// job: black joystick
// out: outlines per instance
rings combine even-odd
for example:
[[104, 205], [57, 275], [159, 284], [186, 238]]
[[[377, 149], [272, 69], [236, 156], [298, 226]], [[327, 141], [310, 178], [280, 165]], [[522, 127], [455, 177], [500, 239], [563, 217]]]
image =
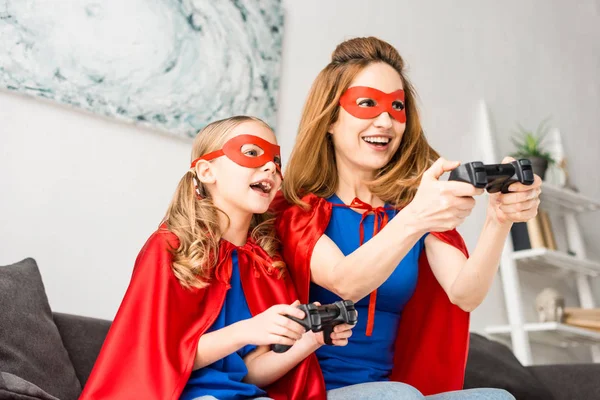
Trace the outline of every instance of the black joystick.
[[450, 172], [449, 181], [460, 181], [469, 183], [478, 188], [485, 188], [490, 193], [494, 193], [498, 192], [505, 193], [509, 192], [508, 187], [515, 182], [519, 182], [525, 185], [532, 185], [534, 182], [534, 175], [531, 162], [527, 159], [520, 159], [509, 163], [501, 164], [484, 164], [478, 161], [462, 164]]
[[[305, 313], [305, 317], [300, 319], [287, 315], [285, 316], [297, 322], [304, 327], [306, 331], [311, 330], [314, 332], [323, 332], [325, 344], [332, 345], [331, 334], [335, 326], [342, 324], [347, 324], [354, 325], [357, 323], [358, 315], [353, 302], [349, 300], [341, 300], [331, 304], [319, 306], [311, 303], [296, 306]], [[277, 353], [282, 353], [288, 350], [292, 346], [277, 344], [273, 344], [270, 349]]]

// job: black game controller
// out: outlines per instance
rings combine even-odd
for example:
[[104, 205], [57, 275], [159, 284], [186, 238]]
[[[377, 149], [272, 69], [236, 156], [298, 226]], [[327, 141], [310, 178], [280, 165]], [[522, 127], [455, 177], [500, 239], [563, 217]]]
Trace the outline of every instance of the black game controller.
[[[341, 300], [331, 304], [319, 306], [311, 303], [296, 306], [305, 313], [305, 317], [300, 319], [287, 315], [285, 316], [297, 322], [304, 327], [306, 331], [311, 330], [314, 332], [323, 332], [325, 343], [329, 345], [333, 344], [330, 336], [335, 326], [342, 324], [356, 325], [358, 316], [354, 304], [351, 300]], [[292, 346], [277, 344], [273, 344], [270, 349], [279, 354], [285, 352]]]
[[481, 162], [470, 162], [461, 165], [450, 172], [449, 181], [460, 181], [469, 183], [478, 188], [485, 188], [490, 193], [502, 192], [503, 193], [508, 193], [508, 187], [515, 182], [519, 182], [525, 185], [532, 185], [534, 182], [534, 175], [531, 162], [527, 159], [520, 159], [510, 163], [502, 164], [484, 164]]

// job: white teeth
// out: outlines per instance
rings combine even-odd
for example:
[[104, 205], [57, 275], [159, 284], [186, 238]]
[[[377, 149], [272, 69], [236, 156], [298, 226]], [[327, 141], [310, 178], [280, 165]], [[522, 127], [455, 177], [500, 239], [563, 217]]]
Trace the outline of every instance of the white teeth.
[[261, 181], [259, 182], [258, 182], [251, 184], [251, 186], [258, 187], [265, 192], [269, 192], [271, 189], [272, 188], [271, 183], [265, 181]]
[[270, 183], [266, 182], [261, 182], [261, 185], [265, 191], [269, 191], [271, 190], [271, 186]]
[[387, 144], [391, 141], [391, 139], [387, 137], [363, 137], [362, 139], [366, 142], [370, 143]]

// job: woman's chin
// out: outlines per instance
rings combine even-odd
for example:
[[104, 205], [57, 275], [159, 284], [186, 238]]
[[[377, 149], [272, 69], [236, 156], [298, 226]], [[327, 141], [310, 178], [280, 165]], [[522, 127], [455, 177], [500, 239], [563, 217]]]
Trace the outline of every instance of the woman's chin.
[[367, 172], [375, 173], [379, 170], [387, 165], [392, 157], [383, 157], [385, 158], [377, 157], [377, 158], [373, 157], [369, 159], [362, 159], [356, 163], [360, 170]]

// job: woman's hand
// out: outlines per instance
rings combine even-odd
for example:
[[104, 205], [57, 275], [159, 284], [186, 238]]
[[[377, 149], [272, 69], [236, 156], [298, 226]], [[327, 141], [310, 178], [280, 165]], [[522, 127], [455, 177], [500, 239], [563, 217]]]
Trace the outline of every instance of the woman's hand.
[[456, 168], [460, 163], [456, 161], [449, 161], [440, 157], [429, 169], [424, 172], [421, 181], [414, 198], [405, 209], [412, 214], [414, 226], [423, 232], [440, 232], [453, 229], [462, 223], [471, 212], [476, 203], [473, 196], [482, 194], [484, 190], [476, 188], [469, 183], [454, 181], [439, 181], [441, 175]]
[[299, 319], [304, 318], [304, 312], [296, 307], [300, 301], [296, 301], [290, 305], [282, 304], [273, 306], [252, 318], [245, 320], [239, 322], [241, 331], [246, 339], [247, 344], [260, 346], [273, 344], [292, 345], [301, 338], [305, 331], [304, 327], [291, 319], [286, 317], [285, 315], [293, 316]]
[[[542, 180], [538, 175], [534, 175], [534, 183], [529, 186], [516, 182], [509, 186], [510, 193], [495, 193], [489, 195], [488, 218], [501, 224], [520, 222], [525, 222], [535, 217], [537, 214], [540, 201], [539, 197], [541, 192], [541, 188]], [[501, 163], [508, 163], [515, 160], [511, 157], [505, 157]]]

